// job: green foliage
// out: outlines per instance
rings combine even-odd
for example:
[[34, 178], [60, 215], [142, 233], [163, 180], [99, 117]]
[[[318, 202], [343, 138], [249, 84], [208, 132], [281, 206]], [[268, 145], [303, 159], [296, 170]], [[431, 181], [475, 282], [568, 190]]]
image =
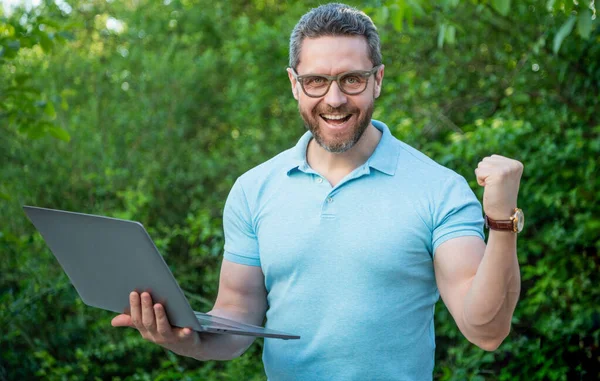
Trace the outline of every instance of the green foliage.
[[10, 18], [2, 17], [0, 12], [0, 77], [4, 80], [0, 81], [0, 134], [13, 134], [17, 132], [34, 139], [49, 134], [61, 140], [69, 142], [70, 134], [56, 123], [56, 104], [67, 108], [65, 99], [57, 94], [51, 95], [32, 83], [35, 72], [32, 67], [31, 63], [41, 61], [45, 55], [49, 54], [59, 45], [65, 43], [70, 36], [65, 27], [61, 27], [59, 21], [40, 14], [27, 13], [23, 14], [18, 13]]
[[[0, 230], [0, 327], [0, 379], [231, 380], [263, 380], [260, 339], [236, 361], [201, 363], [174, 355], [146, 342], [131, 330], [110, 328], [112, 314], [84, 306], [51, 254], [19, 207], [28, 204], [100, 214], [143, 221], [196, 310], [209, 310], [216, 295], [223, 240], [221, 221], [223, 204], [234, 179], [246, 170], [293, 145], [303, 130], [286, 76], [288, 35], [299, 17], [318, 2], [278, 2], [269, 0], [211, 2], [204, 0], [113, 2], [98, 1], [70, 1], [70, 11], [48, 1], [30, 12], [18, 11], [0, 20], [0, 214], [4, 217]], [[527, 216], [527, 227], [518, 240], [523, 285], [511, 335], [497, 351], [488, 354], [464, 340], [441, 302], [437, 312], [436, 380], [502, 380], [526, 378], [534, 380], [598, 379], [600, 318], [598, 282], [599, 217], [600, 93], [600, 31], [589, 1], [460, 1], [391, 0], [353, 3], [369, 12], [380, 29], [385, 67], [384, 91], [375, 108], [375, 117], [388, 123], [395, 135], [465, 176], [477, 194], [482, 195], [472, 172], [481, 158], [496, 153], [522, 160], [525, 166], [519, 201]]]

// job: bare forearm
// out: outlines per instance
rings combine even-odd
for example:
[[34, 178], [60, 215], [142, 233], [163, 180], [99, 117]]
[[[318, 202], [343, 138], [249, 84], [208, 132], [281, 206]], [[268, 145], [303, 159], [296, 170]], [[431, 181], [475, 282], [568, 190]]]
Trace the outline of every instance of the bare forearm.
[[516, 233], [491, 231], [489, 237], [484, 256], [473, 279], [465, 300], [464, 311], [464, 319], [470, 330], [493, 337], [501, 333], [507, 334], [520, 291], [520, 274], [516, 251]]

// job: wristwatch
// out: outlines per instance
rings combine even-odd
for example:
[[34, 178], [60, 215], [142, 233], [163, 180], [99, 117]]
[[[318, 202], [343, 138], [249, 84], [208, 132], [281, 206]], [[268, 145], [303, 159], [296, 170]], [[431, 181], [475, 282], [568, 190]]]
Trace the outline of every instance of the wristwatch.
[[484, 219], [486, 228], [494, 230], [503, 231], [508, 231], [516, 233], [520, 233], [524, 226], [524, 214], [522, 210], [518, 208], [514, 208], [514, 213], [509, 220], [494, 220], [485, 215]]

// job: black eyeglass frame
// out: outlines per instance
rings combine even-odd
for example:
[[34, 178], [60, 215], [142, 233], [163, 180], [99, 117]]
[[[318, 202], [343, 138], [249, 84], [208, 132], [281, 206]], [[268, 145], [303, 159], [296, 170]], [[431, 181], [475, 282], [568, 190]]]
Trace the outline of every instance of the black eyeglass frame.
[[[292, 72], [293, 77], [299, 82], [303, 91], [308, 97], [315, 98], [319, 98], [325, 96], [328, 92], [330, 88], [333, 81], [334, 81], [338, 84], [338, 88], [344, 93], [348, 95], [356, 95], [360, 94], [365, 91], [369, 83], [369, 79], [371, 75], [375, 74], [382, 65], [375, 65], [371, 70], [361, 71], [362, 70], [344, 72], [339, 74], [335, 76], [331, 76], [322, 74], [310, 74], [298, 75], [294, 68], [290, 68]], [[326, 90], [324, 91], [322, 95], [310, 95], [304, 87], [304, 79], [309, 77], [319, 77], [327, 79], [328, 83]], [[342, 85], [340, 83], [340, 79], [349, 75], [356, 75], [362, 77], [366, 79], [365, 87], [361, 90], [356, 92], [351, 92], [344, 90]]]

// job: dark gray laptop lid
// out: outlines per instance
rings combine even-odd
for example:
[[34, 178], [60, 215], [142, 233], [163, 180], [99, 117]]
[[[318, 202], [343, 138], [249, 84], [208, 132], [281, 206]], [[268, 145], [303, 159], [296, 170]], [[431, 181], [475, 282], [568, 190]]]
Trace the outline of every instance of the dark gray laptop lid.
[[136, 290], [140, 292], [147, 291], [151, 293], [155, 302], [159, 302], [165, 305], [169, 321], [175, 326], [192, 328], [202, 330], [201, 326], [178, 284], [141, 223], [111, 218], [28, 206], [24, 206], [25, 212], [38, 230], [68, 276], [83, 301], [88, 305], [120, 313], [128, 313], [130, 292]]

